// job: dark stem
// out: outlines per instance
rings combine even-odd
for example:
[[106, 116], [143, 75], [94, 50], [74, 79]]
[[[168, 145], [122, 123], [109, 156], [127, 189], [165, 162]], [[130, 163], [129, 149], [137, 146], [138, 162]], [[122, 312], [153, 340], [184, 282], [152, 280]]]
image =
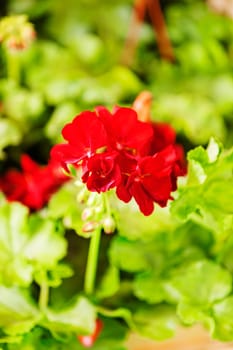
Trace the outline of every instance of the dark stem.
[[167, 29], [166, 24], [160, 4], [160, 0], [147, 0], [147, 2], [149, 13], [155, 32], [157, 40], [158, 48], [161, 57], [171, 62], [175, 61], [175, 58], [172, 46], [169, 37]]
[[127, 36], [124, 46], [121, 59], [121, 63], [127, 65], [131, 65], [131, 64], [133, 60], [136, 48], [138, 43], [140, 31], [141, 26], [145, 16], [146, 8], [147, 4], [147, 0], [135, 0], [134, 3], [134, 7], [132, 13], [131, 19]]

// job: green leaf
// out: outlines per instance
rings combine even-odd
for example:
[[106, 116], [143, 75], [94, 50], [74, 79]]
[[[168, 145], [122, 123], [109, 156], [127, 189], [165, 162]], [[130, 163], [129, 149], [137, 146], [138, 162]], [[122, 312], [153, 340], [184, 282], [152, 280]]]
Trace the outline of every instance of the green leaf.
[[114, 197], [111, 204], [116, 211], [116, 216], [117, 228], [120, 235], [125, 237], [131, 240], [142, 239], [143, 241], [150, 240], [157, 235], [158, 232], [163, 232], [170, 231], [174, 225], [174, 221], [171, 217], [168, 208], [162, 208], [158, 206], [155, 206], [155, 210], [153, 214], [146, 217], [139, 211], [138, 207], [134, 201], [126, 204], [118, 199]]
[[19, 289], [15, 288], [8, 288], [0, 285], [0, 326], [6, 334], [14, 336], [22, 334], [30, 331], [35, 325], [41, 317], [38, 311], [32, 303], [26, 293]]
[[62, 142], [63, 138], [62, 137], [61, 131], [65, 124], [72, 120], [78, 113], [79, 111], [78, 106], [73, 102], [65, 102], [63, 103], [58, 105], [53, 112], [45, 128], [45, 134], [54, 141], [54, 143]]
[[102, 279], [99, 287], [97, 292], [97, 296], [102, 299], [102, 298], [106, 298], [111, 296], [113, 295], [119, 290], [120, 286], [120, 281], [119, 270], [114, 266], [109, 266]]
[[216, 324], [216, 326], [213, 335], [214, 337], [219, 339], [223, 341], [232, 341], [233, 339], [233, 321], [232, 317], [233, 309], [233, 297], [232, 295], [220, 302], [215, 304], [213, 308], [213, 316], [215, 320]]
[[41, 286], [44, 282], [45, 283], [49, 286], [54, 288], [59, 286], [61, 285], [64, 278], [68, 278], [72, 276], [73, 276], [74, 272], [71, 267], [63, 263], [59, 263], [50, 270], [46, 274], [45, 271], [40, 269], [41, 270], [36, 271], [34, 275], [35, 281]]
[[6, 284], [14, 284], [22, 286], [27, 286], [32, 282], [34, 272], [41, 269], [53, 269], [59, 260], [65, 256], [67, 247], [67, 243], [65, 239], [57, 229], [56, 221], [43, 219], [36, 215], [30, 216], [27, 208], [19, 203], [4, 203], [0, 208], [0, 267], [0, 279]]
[[165, 282], [157, 276], [155, 276], [152, 274], [145, 273], [143, 274], [139, 274], [136, 278], [133, 284], [133, 288], [135, 296], [140, 299], [145, 301], [150, 304], [154, 304], [159, 303], [165, 300], [166, 300], [166, 292], [164, 284]]
[[4, 202], [0, 209], [0, 243], [1, 247], [0, 256], [0, 278], [6, 283], [14, 283], [22, 285], [27, 285], [31, 283], [33, 269], [28, 263], [22, 255], [22, 250], [25, 246], [27, 242], [29, 233], [27, 226], [27, 220], [29, 212], [27, 208], [18, 203], [9, 204]]
[[22, 134], [16, 123], [12, 120], [8, 119], [2, 119], [1, 117], [0, 122], [0, 158], [4, 158], [4, 153], [3, 149], [8, 146], [12, 145], [16, 145], [20, 143], [22, 136]]
[[12, 91], [6, 95], [5, 104], [6, 114], [11, 118], [16, 121], [20, 123], [22, 128], [28, 127], [28, 122], [31, 123], [37, 122], [39, 116], [43, 113], [44, 109], [44, 102], [42, 96], [39, 92], [27, 90], [22, 88], [20, 89], [16, 89]]
[[67, 247], [67, 242], [58, 230], [56, 226], [56, 222], [49, 220], [43, 220], [36, 216], [31, 216], [29, 223], [29, 228], [31, 232], [33, 232], [25, 248], [24, 255], [30, 262], [34, 264], [49, 270], [54, 268], [59, 260], [60, 260], [65, 256]]
[[178, 304], [177, 311], [177, 315], [180, 317], [181, 321], [187, 325], [191, 325], [195, 323], [202, 323], [211, 333], [214, 328], [214, 320], [212, 316], [211, 309], [206, 308], [203, 304], [202, 308], [200, 305], [196, 305], [189, 302], [183, 301], [182, 301]]
[[44, 326], [49, 329], [53, 334], [57, 333], [66, 334], [64, 333], [86, 334], [90, 334], [94, 331], [95, 325], [96, 313], [96, 309], [93, 304], [91, 304], [89, 300], [84, 297], [78, 297], [73, 304], [64, 309], [60, 311], [56, 311], [51, 309], [46, 309], [46, 319], [44, 322]]
[[82, 227], [83, 223], [81, 219], [81, 214], [84, 207], [77, 200], [78, 189], [72, 181], [67, 184], [61, 187], [52, 197], [48, 204], [48, 216], [54, 219], [62, 219], [65, 227], [76, 229]]
[[205, 260], [201, 260], [193, 263], [185, 268], [181, 270], [179, 275], [175, 277], [171, 283], [177, 290], [180, 294], [180, 298], [185, 300], [190, 303], [194, 305], [199, 305], [207, 307], [215, 302], [215, 301], [220, 300], [225, 297], [229, 294], [232, 288], [232, 277], [230, 273], [226, 270], [221, 267], [217, 264], [211, 261]]
[[221, 240], [228, 235], [231, 229], [233, 220], [233, 213], [231, 204], [233, 200], [233, 188], [232, 184], [233, 178], [232, 174], [233, 166], [233, 148], [225, 151], [221, 150], [221, 146], [212, 139], [206, 151], [201, 146], [189, 152], [188, 157], [189, 163], [187, 181], [178, 188], [178, 193], [175, 200], [171, 203], [171, 214], [181, 220], [193, 220], [198, 223], [213, 231], [217, 239]]
[[174, 308], [169, 306], [158, 306], [156, 307], [148, 306], [143, 308], [142, 308], [135, 312], [133, 316], [133, 320], [135, 324], [135, 330], [143, 336], [148, 337], [152, 339], [161, 341], [170, 338], [174, 336], [179, 322], [175, 314]]
[[[192, 90], [191, 92], [181, 93], [165, 93], [158, 97], [155, 105], [154, 116], [155, 120], [161, 120], [169, 123], [174, 126], [176, 130], [186, 136], [187, 139], [195, 145], [205, 144], [209, 141], [210, 137], [214, 136], [224, 142], [226, 132], [224, 122], [217, 111], [214, 102], [212, 101], [203, 94], [195, 94]], [[191, 47], [198, 50], [202, 50], [202, 46]], [[182, 50], [181, 48], [187, 62], [186, 52], [183, 47]]]
[[109, 251], [110, 259], [111, 263], [117, 267], [123, 270], [130, 272], [135, 272], [145, 270], [149, 267], [149, 263], [147, 260], [143, 251], [141, 251], [141, 241], [129, 241], [121, 237], [117, 237], [113, 240]]

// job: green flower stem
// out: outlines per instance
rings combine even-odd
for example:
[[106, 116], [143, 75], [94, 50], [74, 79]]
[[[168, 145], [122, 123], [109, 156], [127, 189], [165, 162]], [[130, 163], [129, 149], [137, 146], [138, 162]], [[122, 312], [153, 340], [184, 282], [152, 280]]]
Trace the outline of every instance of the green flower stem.
[[41, 311], [43, 311], [47, 308], [49, 297], [49, 287], [46, 281], [45, 281], [40, 284], [40, 288], [39, 303], [39, 307]]
[[106, 211], [107, 216], [108, 215], [111, 215], [111, 209], [109, 201], [108, 193], [106, 192], [104, 193], [103, 194], [103, 199]]
[[20, 52], [9, 50], [11, 49], [6, 48], [5, 51], [6, 60], [7, 66], [7, 75], [8, 79], [12, 79], [13, 80], [19, 85], [20, 85], [21, 76], [20, 67]]
[[91, 295], [93, 292], [95, 283], [97, 266], [99, 250], [100, 241], [101, 235], [101, 231], [102, 227], [100, 225], [92, 234], [91, 238], [90, 243], [88, 254], [86, 271], [85, 273], [84, 290], [86, 294]]

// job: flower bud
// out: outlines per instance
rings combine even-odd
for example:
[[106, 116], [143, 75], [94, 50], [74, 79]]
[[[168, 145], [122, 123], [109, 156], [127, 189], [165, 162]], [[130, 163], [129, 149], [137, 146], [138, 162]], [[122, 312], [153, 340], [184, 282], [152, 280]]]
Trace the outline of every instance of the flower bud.
[[78, 192], [77, 197], [76, 197], [78, 202], [80, 203], [84, 203], [87, 199], [88, 197], [88, 193], [86, 188], [87, 187], [83, 188]]
[[96, 193], [92, 193], [94, 192], [90, 193], [88, 198], [87, 201], [87, 205], [91, 206], [95, 205], [97, 198], [97, 197]]
[[103, 229], [106, 234], [110, 234], [114, 232], [116, 228], [116, 224], [115, 221], [112, 216], [107, 216], [107, 217], [103, 219], [102, 223]]
[[94, 212], [94, 209], [92, 208], [86, 207], [88, 208], [85, 208], [82, 212], [81, 217], [83, 221], [85, 221], [89, 219], [93, 216]]
[[36, 36], [36, 32], [35, 32], [33, 24], [29, 22], [27, 16], [23, 15], [13, 15], [11, 16], [7, 16], [0, 20], [0, 42], [5, 43], [8, 48], [12, 50], [20, 50], [24, 49], [29, 46]]
[[138, 116], [138, 120], [145, 122], [150, 122], [151, 118], [150, 117], [150, 112], [152, 101], [152, 94], [148, 91], [142, 91], [136, 98], [132, 106], [132, 108], [136, 111]]
[[87, 222], [83, 225], [82, 230], [85, 233], [90, 233], [94, 231], [99, 225], [100, 224], [94, 221], [90, 221], [88, 222]]

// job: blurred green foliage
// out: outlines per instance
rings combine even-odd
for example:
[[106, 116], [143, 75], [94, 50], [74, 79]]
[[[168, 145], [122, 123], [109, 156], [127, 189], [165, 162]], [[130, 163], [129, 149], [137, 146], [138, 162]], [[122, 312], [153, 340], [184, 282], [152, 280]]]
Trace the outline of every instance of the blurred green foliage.
[[[232, 202], [233, 88], [233, 21], [211, 11], [202, 0], [162, 1], [165, 18], [176, 59], [172, 64], [160, 57], [155, 34], [148, 18], [142, 23], [133, 60], [129, 67], [121, 62], [130, 22], [133, 0], [65, 0], [7, 0], [1, 8], [1, 15], [26, 14], [35, 27], [37, 36], [31, 45], [19, 52], [9, 53], [3, 44], [0, 49], [0, 145], [1, 171], [18, 163], [20, 154], [25, 151], [39, 161], [46, 162], [52, 145], [61, 141], [61, 128], [82, 110], [92, 109], [98, 104], [111, 108], [115, 105], [130, 105], [142, 90], [148, 90], [153, 94], [152, 120], [169, 122], [176, 129], [178, 137], [188, 152], [188, 177], [180, 180], [174, 202], [165, 209], [157, 208], [151, 217], [145, 217], [135, 209], [134, 204], [126, 205], [112, 198], [112, 206], [117, 222], [118, 235], [103, 238], [98, 275], [98, 289], [93, 303], [84, 297], [77, 298], [78, 293], [82, 293], [83, 265], [87, 252], [86, 239], [71, 236], [74, 231], [80, 232], [83, 206], [78, 204], [73, 183], [69, 183], [53, 196], [46, 210], [28, 220], [26, 210], [22, 205], [2, 203], [0, 207], [2, 252], [0, 256], [3, 265], [1, 277], [6, 286], [0, 286], [0, 325], [3, 330], [0, 335], [4, 350], [26, 349], [83, 349], [74, 336], [75, 332], [91, 333], [97, 311], [103, 318], [108, 317], [104, 330], [93, 349], [105, 349], [124, 350], [125, 323], [144, 335], [160, 340], [173, 336], [179, 321], [189, 325], [199, 321], [207, 326], [212, 336], [222, 340], [232, 340], [233, 329], [232, 320], [233, 303], [232, 298]], [[37, 286], [45, 282], [52, 287], [50, 308], [43, 314], [23, 287], [30, 285], [30, 293], [37, 298]], [[62, 278], [71, 277], [72, 272], [68, 265], [59, 261], [67, 254], [65, 261], [73, 263], [76, 275], [61, 286]], [[57, 309], [75, 294], [72, 302], [61, 310]], [[9, 244], [7, 236], [17, 235]], [[103, 308], [96, 309], [94, 303], [101, 303]], [[49, 248], [48, 239], [53, 249]], [[38, 255], [38, 244], [41, 248]]]
[[151, 23], [147, 20], [142, 23], [139, 33], [138, 43], [131, 66], [124, 66], [121, 62], [125, 41], [129, 29], [133, 0], [104, 1], [88, 0], [68, 0], [64, 2], [56, 1], [10, 0], [5, 3], [7, 14], [27, 14], [35, 26], [37, 37], [32, 45], [20, 53], [17, 58], [20, 72], [20, 77], [17, 82], [7, 81], [8, 60], [3, 49], [0, 53], [2, 65], [0, 86], [1, 112], [2, 118], [10, 120], [9, 126], [12, 130], [12, 137], [2, 142], [2, 150], [9, 145], [23, 146], [21, 140], [24, 139], [24, 151], [37, 146], [38, 138], [43, 138], [49, 146], [59, 141], [59, 133], [63, 125], [82, 110], [91, 109], [97, 105], [130, 105], [141, 90], [146, 89], [152, 92], [154, 99], [152, 116], [156, 120], [167, 121], [173, 125], [188, 149], [195, 145], [206, 144], [211, 136], [217, 137], [227, 146], [232, 146], [233, 112], [233, 80], [232, 76], [233, 48], [233, 24], [231, 19], [212, 12], [204, 1], [162, 2], [168, 31], [174, 50], [176, 59], [175, 63], [169, 63], [159, 56], [156, 40]]

